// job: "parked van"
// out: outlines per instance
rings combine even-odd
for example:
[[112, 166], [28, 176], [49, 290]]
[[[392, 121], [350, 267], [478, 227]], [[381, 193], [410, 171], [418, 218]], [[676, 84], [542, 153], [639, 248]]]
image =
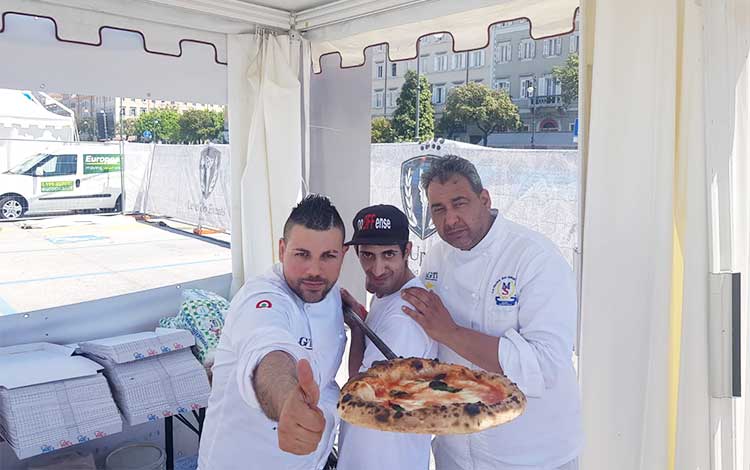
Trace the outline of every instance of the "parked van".
[[118, 147], [114, 146], [110, 149], [100, 145], [82, 144], [62, 147], [54, 151], [37, 154], [12, 169], [0, 174], [0, 219], [17, 219], [27, 214], [85, 210], [95, 209], [116, 211], [121, 209], [121, 157]]

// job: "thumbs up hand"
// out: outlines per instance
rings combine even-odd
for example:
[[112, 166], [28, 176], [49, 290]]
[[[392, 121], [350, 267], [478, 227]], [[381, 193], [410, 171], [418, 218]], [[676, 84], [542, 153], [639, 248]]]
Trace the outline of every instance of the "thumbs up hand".
[[306, 455], [315, 451], [325, 429], [325, 419], [323, 413], [317, 406], [320, 395], [318, 384], [314, 380], [312, 370], [308, 361], [302, 358], [297, 364], [297, 375], [298, 385], [287, 397], [281, 410], [278, 427], [278, 443], [281, 450], [298, 455]]

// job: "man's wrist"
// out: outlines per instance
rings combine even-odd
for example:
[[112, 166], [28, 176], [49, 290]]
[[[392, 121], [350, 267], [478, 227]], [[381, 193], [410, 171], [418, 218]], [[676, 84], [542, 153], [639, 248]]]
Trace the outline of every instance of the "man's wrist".
[[352, 341], [359, 340], [364, 341], [365, 334], [363, 329], [358, 325], [357, 325], [350, 327], [351, 337]]
[[455, 344], [460, 343], [462, 335], [466, 329], [456, 324], [454, 324], [451, 328], [446, 331], [440, 338], [435, 338], [436, 341], [450, 348], [455, 350]]

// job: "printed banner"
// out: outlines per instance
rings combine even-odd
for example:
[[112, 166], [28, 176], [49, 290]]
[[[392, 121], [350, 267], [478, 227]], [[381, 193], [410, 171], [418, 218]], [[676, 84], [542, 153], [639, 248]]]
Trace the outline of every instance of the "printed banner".
[[[435, 142], [423, 143], [375, 144], [371, 146], [371, 181], [378, 182], [371, 185], [370, 195], [372, 204], [391, 204], [402, 209], [408, 218], [413, 246], [410, 262], [411, 269], [418, 271], [427, 252], [439, 238], [428, 207], [426, 194], [420, 184], [422, 175], [436, 157], [451, 154], [459, 155], [471, 161], [476, 167], [491, 198], [492, 204], [504, 217], [542, 233], [557, 245], [568, 262], [573, 266], [578, 242], [578, 153], [572, 150], [524, 150], [489, 148], [441, 139]], [[514, 294], [507, 298], [501, 296], [503, 301], [511, 301]]]
[[74, 181], [46, 181], [41, 183], [41, 192], [51, 192], [74, 191]]
[[121, 168], [121, 156], [118, 154], [84, 154], [84, 166], [83, 170], [84, 174], [94, 174], [114, 172], [119, 172]]

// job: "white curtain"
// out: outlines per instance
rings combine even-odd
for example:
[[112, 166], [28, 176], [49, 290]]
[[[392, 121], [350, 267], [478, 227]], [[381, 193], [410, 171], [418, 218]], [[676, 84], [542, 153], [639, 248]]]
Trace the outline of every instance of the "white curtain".
[[232, 244], [233, 274], [232, 293], [239, 289], [247, 278], [262, 273], [278, 260], [278, 241], [282, 236], [283, 225], [299, 195], [302, 181], [303, 129], [307, 124], [303, 119], [308, 83], [305, 79], [311, 62], [308, 46], [303, 47], [301, 38], [263, 34], [229, 35], [228, 46], [229, 68], [229, 113], [232, 165]]
[[[585, 200], [582, 261], [580, 374], [587, 441], [582, 461], [583, 470], [686, 469], [745, 469], [749, 460], [744, 399], [711, 398], [709, 377], [710, 361], [708, 344], [709, 306], [708, 280], [710, 271], [728, 270], [743, 272], [743, 351], [747, 349], [748, 205], [748, 52], [750, 48], [750, 3], [745, 0], [608, 1], [584, 0], [582, 4], [581, 110], [584, 118], [581, 145], [585, 168]], [[743, 394], [747, 396], [747, 381], [743, 379]]]

